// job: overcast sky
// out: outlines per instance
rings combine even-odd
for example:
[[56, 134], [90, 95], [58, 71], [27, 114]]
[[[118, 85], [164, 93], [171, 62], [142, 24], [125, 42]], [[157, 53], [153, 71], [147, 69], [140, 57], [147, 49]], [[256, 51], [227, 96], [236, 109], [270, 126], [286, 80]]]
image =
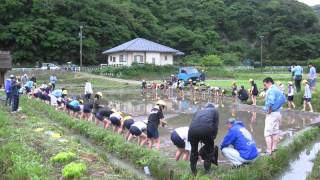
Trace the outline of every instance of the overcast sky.
[[297, 0], [299, 1], [307, 4], [311, 6], [313, 6], [319, 4], [320, 4], [320, 0]]

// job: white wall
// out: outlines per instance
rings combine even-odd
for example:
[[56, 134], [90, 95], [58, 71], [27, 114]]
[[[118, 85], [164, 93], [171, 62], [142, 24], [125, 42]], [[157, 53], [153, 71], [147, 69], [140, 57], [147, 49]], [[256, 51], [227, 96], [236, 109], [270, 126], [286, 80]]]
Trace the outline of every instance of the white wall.
[[[108, 64], [111, 65], [120, 65], [118, 64], [124, 65], [131, 66], [135, 59], [135, 56], [140, 56], [142, 61], [143, 62], [138, 61], [138, 63], [145, 63], [159, 65], [172, 65], [173, 63], [173, 54], [169, 53], [149, 52], [124, 52], [122, 53], [115, 53], [108, 55]], [[123, 55], [124, 59], [124, 62], [120, 62], [120, 55]], [[114, 59], [115, 57], [115, 63], [114, 61], [113, 57]]]

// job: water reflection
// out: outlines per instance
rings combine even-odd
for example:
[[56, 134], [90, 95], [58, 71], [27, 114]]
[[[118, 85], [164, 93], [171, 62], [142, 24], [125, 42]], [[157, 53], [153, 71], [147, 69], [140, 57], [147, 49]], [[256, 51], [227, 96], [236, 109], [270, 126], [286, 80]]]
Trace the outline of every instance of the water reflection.
[[[117, 109], [131, 114], [139, 119], [145, 119], [153, 106], [156, 100], [160, 98], [166, 101], [167, 107], [164, 114], [168, 122], [168, 126], [164, 128], [160, 128], [161, 144], [161, 148], [163, 152], [173, 157], [175, 148], [170, 140], [170, 134], [172, 130], [178, 127], [189, 125], [192, 117], [192, 114], [203, 107], [208, 102], [212, 102], [217, 105], [220, 117], [220, 122], [218, 135], [215, 142], [219, 144], [224, 136], [227, 132], [223, 125], [223, 121], [231, 117], [234, 117], [243, 121], [247, 128], [250, 130], [256, 141], [258, 148], [264, 150], [266, 145], [263, 134], [264, 130], [264, 125], [265, 115], [260, 108], [241, 105], [231, 99], [225, 98], [212, 98], [203, 100], [201, 96], [197, 97], [191, 97], [187, 96], [183, 97], [175, 96], [167, 96], [151, 95], [149, 94], [141, 96], [136, 94], [123, 94], [117, 95], [113, 94], [111, 95], [107, 95], [109, 105]], [[316, 117], [315, 115], [292, 111], [281, 112], [283, 117], [280, 128], [282, 140], [292, 137], [297, 131], [311, 123]]]

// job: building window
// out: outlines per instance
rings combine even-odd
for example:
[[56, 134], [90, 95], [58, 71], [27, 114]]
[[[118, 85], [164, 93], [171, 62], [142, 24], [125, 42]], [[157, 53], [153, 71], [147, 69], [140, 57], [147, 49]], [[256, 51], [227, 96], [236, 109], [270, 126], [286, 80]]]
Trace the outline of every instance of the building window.
[[152, 63], [155, 64], [156, 62], [156, 60], [153, 56], [152, 61]]
[[109, 57], [109, 62], [112, 62], [112, 56]]
[[166, 55], [164, 59], [165, 59], [166, 62], [167, 60], [167, 56]]
[[113, 57], [113, 62], [116, 62], [116, 57]]
[[134, 62], [139, 63], [143, 63], [143, 56], [141, 55], [135, 55], [134, 58]]
[[125, 62], [124, 57], [124, 55], [120, 55], [119, 58], [119, 62]]

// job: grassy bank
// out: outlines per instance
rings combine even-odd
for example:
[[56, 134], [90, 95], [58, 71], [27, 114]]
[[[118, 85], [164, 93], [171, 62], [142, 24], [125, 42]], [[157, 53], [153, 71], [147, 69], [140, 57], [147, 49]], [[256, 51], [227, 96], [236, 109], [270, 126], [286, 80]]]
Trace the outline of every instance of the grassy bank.
[[11, 118], [6, 114], [2, 108], [0, 108], [0, 167], [1, 171], [0, 174], [1, 178], [6, 179], [49, 179], [49, 174], [51, 174], [53, 170], [49, 165], [45, 163], [43, 158], [39, 155], [37, 151], [25, 144], [23, 139], [23, 135], [21, 132], [21, 128], [17, 128]]
[[310, 180], [319, 180], [320, 178], [320, 153], [318, 153], [317, 157], [314, 161], [314, 166], [313, 164], [312, 172], [308, 175], [307, 179]]

